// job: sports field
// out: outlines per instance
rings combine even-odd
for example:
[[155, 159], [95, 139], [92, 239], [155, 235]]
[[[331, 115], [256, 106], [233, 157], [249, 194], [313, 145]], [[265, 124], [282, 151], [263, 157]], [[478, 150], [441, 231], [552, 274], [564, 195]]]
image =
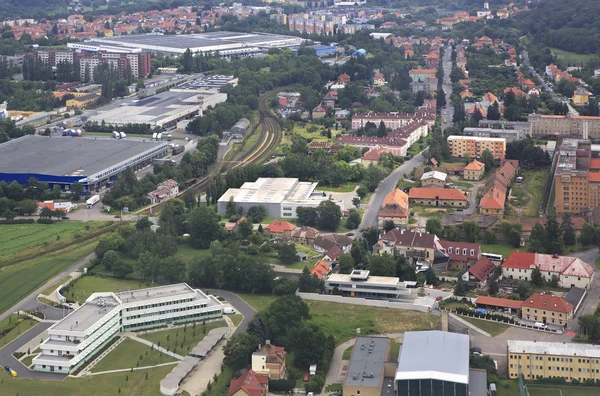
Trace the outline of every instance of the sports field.
[[592, 396], [600, 394], [600, 388], [573, 386], [535, 385], [531, 385], [526, 387], [529, 393], [529, 396]]

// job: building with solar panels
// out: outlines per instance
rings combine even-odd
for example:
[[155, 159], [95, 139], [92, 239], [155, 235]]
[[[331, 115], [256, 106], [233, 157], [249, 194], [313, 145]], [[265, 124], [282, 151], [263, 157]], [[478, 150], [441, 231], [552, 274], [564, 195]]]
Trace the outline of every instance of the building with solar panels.
[[116, 37], [95, 38], [90, 41], [75, 43], [68, 43], [69, 48], [91, 52], [107, 51], [118, 52], [147, 52], [169, 54], [183, 54], [188, 48], [192, 52], [214, 53], [218, 52], [221, 57], [244, 56], [250, 56], [267, 52], [271, 48], [289, 48], [301, 45], [306, 40], [300, 37], [263, 33], [251, 33], [219, 31], [214, 32], [180, 35], [146, 34], [138, 35], [128, 35]]
[[72, 183], [81, 182], [86, 190], [95, 190], [115, 178], [127, 168], [137, 169], [152, 163], [153, 159], [167, 156], [169, 146], [168, 142], [152, 142], [150, 137], [147, 141], [140, 140], [75, 137], [46, 137], [35, 135], [27, 135], [22, 137], [0, 144], [0, 180], [10, 183], [15, 181], [21, 184], [27, 184], [29, 177], [35, 177], [38, 181], [48, 183], [50, 189], [57, 186], [63, 190], [69, 190]]

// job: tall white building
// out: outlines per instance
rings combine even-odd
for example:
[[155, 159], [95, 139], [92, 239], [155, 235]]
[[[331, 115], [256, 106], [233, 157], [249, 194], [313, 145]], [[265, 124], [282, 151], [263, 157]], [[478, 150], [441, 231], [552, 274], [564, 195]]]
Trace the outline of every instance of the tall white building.
[[223, 304], [211, 295], [207, 295], [198, 289], [194, 289], [184, 283], [118, 293], [93, 293], [82, 306], [48, 329], [49, 337], [40, 345], [41, 353], [33, 359], [34, 369], [38, 371], [69, 373], [86, 363], [94, 354], [122, 331], [138, 331], [170, 324], [177, 324], [221, 317]]

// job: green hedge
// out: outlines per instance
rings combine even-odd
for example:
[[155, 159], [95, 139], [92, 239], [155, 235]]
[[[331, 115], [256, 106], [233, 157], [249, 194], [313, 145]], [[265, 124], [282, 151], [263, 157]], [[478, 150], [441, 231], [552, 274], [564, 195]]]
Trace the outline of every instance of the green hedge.
[[7, 219], [3, 219], [5, 220], [0, 220], [0, 224], [31, 224], [35, 222], [35, 219], [13, 219], [9, 220]]

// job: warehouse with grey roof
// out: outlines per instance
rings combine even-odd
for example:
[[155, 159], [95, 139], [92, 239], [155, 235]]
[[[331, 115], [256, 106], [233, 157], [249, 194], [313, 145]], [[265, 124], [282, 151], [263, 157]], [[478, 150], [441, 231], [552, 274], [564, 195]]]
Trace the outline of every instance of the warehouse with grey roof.
[[345, 379], [343, 385], [343, 394], [347, 396], [380, 396], [381, 394], [385, 369], [384, 369], [389, 353], [390, 340], [386, 337], [368, 337], [357, 337], [354, 346]]
[[47, 183], [51, 189], [57, 186], [68, 191], [70, 185], [76, 182], [82, 183], [87, 190], [95, 190], [103, 183], [115, 179], [117, 175], [130, 166], [135, 169], [151, 163], [153, 159], [167, 156], [169, 143], [134, 140], [120, 140], [100, 138], [72, 137], [46, 137], [35, 135], [27, 135], [22, 137], [0, 144], [0, 180], [9, 183], [13, 181], [25, 185], [30, 177], [35, 177], [38, 181]]

